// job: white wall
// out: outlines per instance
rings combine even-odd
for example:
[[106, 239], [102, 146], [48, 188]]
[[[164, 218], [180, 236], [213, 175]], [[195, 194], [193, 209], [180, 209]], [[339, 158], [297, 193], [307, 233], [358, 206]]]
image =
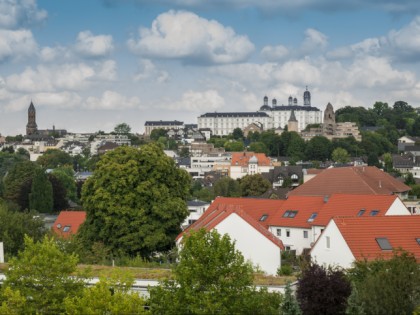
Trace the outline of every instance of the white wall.
[[402, 201], [398, 198], [395, 199], [395, 200], [388, 210], [385, 214], [386, 215], [411, 215], [410, 211], [407, 208]]
[[[274, 235], [281, 239], [285, 247], [290, 247], [290, 250], [296, 250], [296, 254], [299, 255], [301, 254], [304, 248], [309, 248], [312, 241], [312, 233], [311, 229], [298, 228], [294, 228], [281, 226], [270, 226], [269, 229]], [[281, 229], [281, 234], [279, 237], [276, 229]], [[307, 238], [304, 238], [304, 231], [306, 231], [308, 236]], [[287, 236], [287, 230], [291, 231], [290, 232], [290, 237]]]
[[[342, 236], [337, 226], [334, 221], [330, 221], [326, 228], [322, 234], [319, 239], [315, 244], [311, 251], [311, 259], [320, 265], [326, 266], [330, 265], [339, 266], [343, 268], [350, 268], [352, 264], [355, 259], [348, 246], [346, 242]], [[330, 240], [330, 246], [331, 247], [327, 248], [327, 236]]]
[[276, 274], [278, 268], [281, 264], [281, 252], [280, 248], [235, 213], [233, 213], [216, 226], [217, 231], [222, 234], [228, 234], [232, 240], [236, 241], [235, 245], [236, 249], [242, 253], [246, 260], [250, 260], [254, 265], [258, 265], [262, 270], [268, 274]]

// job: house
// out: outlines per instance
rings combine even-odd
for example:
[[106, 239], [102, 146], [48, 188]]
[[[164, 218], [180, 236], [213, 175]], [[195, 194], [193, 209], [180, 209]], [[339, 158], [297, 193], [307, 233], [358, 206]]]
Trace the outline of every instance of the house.
[[372, 195], [387, 195], [396, 194], [404, 199], [408, 194], [408, 192], [411, 188], [388, 174], [373, 166], [355, 166], [351, 167], [334, 168], [326, 169], [310, 180], [289, 192], [288, 196], [329, 196], [333, 194], [340, 193], [359, 195], [367, 194]]
[[268, 173], [262, 173], [262, 175], [265, 179], [269, 180], [273, 188], [279, 188], [283, 186], [285, 180], [290, 180], [290, 187], [297, 187], [303, 180], [303, 175], [302, 166], [296, 165], [294, 166], [276, 166], [272, 169], [270, 169]]
[[98, 154], [104, 154], [109, 151], [111, 151], [115, 149], [120, 146], [116, 143], [112, 142], [105, 142], [105, 143], [99, 146], [97, 150]]
[[76, 234], [81, 224], [85, 222], [86, 216], [86, 212], [82, 211], [61, 211], [54, 224], [52, 227], [54, 233], [65, 238], [69, 238], [72, 235]]
[[354, 261], [367, 260], [372, 260], [381, 257], [385, 259], [391, 257], [394, 249], [402, 249], [412, 253], [420, 263], [420, 216], [366, 216], [364, 217], [336, 217], [331, 219], [324, 231], [311, 250], [311, 258], [319, 264], [328, 265], [336, 265], [345, 268], [351, 267]]
[[198, 230], [203, 228], [209, 231], [215, 229], [221, 234], [228, 234], [235, 243], [235, 248], [242, 253], [245, 259], [251, 261], [253, 265], [257, 265], [265, 272], [269, 274], [276, 274], [278, 269], [281, 265], [281, 253], [284, 249], [282, 241], [271, 233], [267, 228], [264, 223], [268, 217], [277, 207], [283, 201], [279, 200], [261, 200], [249, 198], [228, 198], [220, 197], [216, 199], [199, 219], [176, 238], [179, 245], [183, 237], [191, 231]]
[[232, 154], [230, 169], [230, 177], [233, 179], [238, 179], [243, 177], [247, 175], [251, 175], [265, 173], [269, 172], [274, 167], [270, 159], [264, 153], [244, 152], [236, 152]]
[[400, 137], [397, 141], [398, 141], [397, 147], [398, 145], [398, 151], [400, 151], [404, 152], [408, 150], [409, 150], [410, 147], [419, 146], [416, 144], [420, 143], [420, 139], [419, 137], [403, 136], [404, 137]]
[[187, 206], [189, 211], [189, 215], [188, 216], [184, 221], [182, 225], [183, 230], [184, 229], [198, 220], [208, 207], [211, 204], [208, 202], [197, 200], [193, 200], [191, 201], [187, 201]]

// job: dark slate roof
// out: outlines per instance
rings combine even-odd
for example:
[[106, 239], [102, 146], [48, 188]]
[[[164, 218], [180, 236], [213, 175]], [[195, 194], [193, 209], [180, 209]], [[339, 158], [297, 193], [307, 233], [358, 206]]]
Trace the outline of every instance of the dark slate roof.
[[187, 157], [183, 158], [177, 158], [177, 165], [179, 165], [190, 166], [191, 164], [191, 159], [190, 157]]
[[276, 106], [271, 108], [272, 111], [292, 111], [290, 110], [299, 111], [319, 111], [321, 110], [315, 107], [304, 105], [306, 106], [300, 105], [282, 105], [280, 106]]
[[297, 122], [296, 116], [295, 115], [294, 110], [292, 110], [291, 115], [289, 119], [289, 122]]
[[198, 124], [186, 124], [184, 125], [185, 129], [196, 129], [198, 128]]
[[420, 151], [420, 146], [418, 145], [406, 145], [404, 149], [405, 152], [416, 152]]
[[190, 201], [187, 201], [187, 205], [188, 207], [203, 206], [207, 204], [210, 204], [210, 202], [206, 202], [198, 200], [194, 200]]
[[219, 113], [215, 112], [216, 113], [207, 113], [200, 116], [201, 117], [214, 117], [212, 118], [219, 117], [269, 117], [266, 113], [258, 112], [223, 112]]
[[264, 105], [260, 107], [260, 110], [271, 110], [271, 107], [268, 105]]
[[303, 175], [302, 166], [298, 165], [293, 165], [295, 166], [277, 166], [272, 169], [267, 173], [262, 173], [261, 175], [272, 183], [277, 182], [279, 177], [288, 178], [290, 178], [293, 174], [297, 175], [299, 179], [303, 179]]
[[159, 120], [161, 121], [147, 121], [145, 122], [145, 126], [158, 126], [162, 125], [171, 126], [180, 126], [184, 124], [183, 122], [175, 120], [176, 121], [165, 121]]

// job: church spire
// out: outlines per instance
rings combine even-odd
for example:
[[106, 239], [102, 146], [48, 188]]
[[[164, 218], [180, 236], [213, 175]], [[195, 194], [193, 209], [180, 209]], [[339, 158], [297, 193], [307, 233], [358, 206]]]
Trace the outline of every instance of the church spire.
[[32, 135], [36, 133], [37, 131], [36, 116], [36, 112], [35, 107], [32, 101], [32, 99], [28, 109], [28, 122], [26, 126], [26, 134], [28, 135]]

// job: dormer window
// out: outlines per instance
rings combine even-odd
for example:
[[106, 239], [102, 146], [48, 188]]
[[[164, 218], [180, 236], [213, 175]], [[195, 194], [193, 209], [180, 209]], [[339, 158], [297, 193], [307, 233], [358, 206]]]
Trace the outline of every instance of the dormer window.
[[382, 250], [391, 250], [393, 249], [387, 238], [381, 237], [383, 238], [376, 238], [376, 240], [379, 246]]
[[261, 220], [261, 222], [266, 220], [268, 217], [268, 215], [267, 214], [263, 214], [259, 220], [260, 222]]

